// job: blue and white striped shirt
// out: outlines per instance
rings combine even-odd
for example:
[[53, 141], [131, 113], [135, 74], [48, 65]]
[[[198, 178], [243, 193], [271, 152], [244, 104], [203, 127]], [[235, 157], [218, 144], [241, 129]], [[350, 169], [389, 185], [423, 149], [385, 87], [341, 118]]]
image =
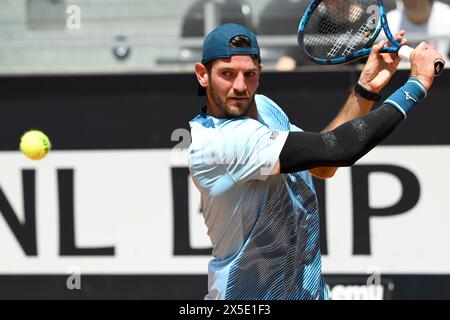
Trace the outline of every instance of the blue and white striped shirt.
[[202, 112], [190, 122], [192, 139], [188, 157], [189, 167], [193, 180], [201, 194], [201, 202], [206, 225], [213, 247], [213, 256], [208, 269], [208, 293], [204, 299], [328, 299], [328, 292], [321, 273], [321, 263], [318, 207], [316, 194], [310, 173], [306, 171], [289, 174], [271, 174], [290, 131], [301, 131], [291, 123], [285, 113], [273, 101], [262, 95], [255, 96], [258, 113], [258, 121], [245, 116], [232, 119], [217, 119]]

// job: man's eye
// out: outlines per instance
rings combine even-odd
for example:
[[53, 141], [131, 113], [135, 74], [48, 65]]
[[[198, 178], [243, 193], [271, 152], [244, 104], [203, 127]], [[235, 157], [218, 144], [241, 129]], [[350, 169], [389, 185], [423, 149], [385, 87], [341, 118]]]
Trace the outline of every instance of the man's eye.
[[249, 72], [245, 75], [248, 77], [254, 77], [256, 74], [256, 72]]
[[229, 71], [225, 71], [221, 73], [223, 74], [222, 75], [226, 77], [229, 77], [233, 74]]

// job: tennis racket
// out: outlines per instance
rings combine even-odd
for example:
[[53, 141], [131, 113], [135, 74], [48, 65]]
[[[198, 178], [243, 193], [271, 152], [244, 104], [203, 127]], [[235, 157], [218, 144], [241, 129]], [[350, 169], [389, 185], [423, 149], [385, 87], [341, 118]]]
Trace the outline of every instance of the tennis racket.
[[[321, 64], [340, 64], [345, 63], [369, 56], [371, 52], [371, 47], [383, 28], [387, 39], [391, 42], [391, 46], [384, 46], [381, 52], [398, 54], [401, 58], [409, 61], [413, 49], [405, 45], [401, 45], [395, 38], [389, 28], [382, 0], [313, 0], [305, 12], [299, 25], [298, 34], [298, 42], [300, 47], [307, 56], [315, 62]], [[434, 64], [436, 75], [440, 75], [444, 70], [445, 62], [437, 59]]]

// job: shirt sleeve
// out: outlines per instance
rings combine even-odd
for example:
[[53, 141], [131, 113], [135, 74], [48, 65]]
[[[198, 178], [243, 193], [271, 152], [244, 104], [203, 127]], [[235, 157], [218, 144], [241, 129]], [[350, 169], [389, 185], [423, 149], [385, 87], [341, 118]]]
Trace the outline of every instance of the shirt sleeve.
[[223, 163], [226, 172], [235, 184], [246, 182], [253, 179], [264, 180], [271, 174], [276, 164], [289, 132], [270, 129], [254, 119], [248, 118], [232, 119], [223, 126], [219, 132], [218, 143], [216, 147], [220, 159]]
[[195, 184], [201, 191], [213, 196], [219, 196], [236, 185], [251, 180], [265, 180], [273, 172], [285, 143], [289, 132], [280, 130], [270, 129], [258, 121], [247, 117], [228, 120], [220, 125], [216, 130], [200, 130], [196, 126], [192, 130], [192, 142], [189, 149], [188, 157], [189, 169]]

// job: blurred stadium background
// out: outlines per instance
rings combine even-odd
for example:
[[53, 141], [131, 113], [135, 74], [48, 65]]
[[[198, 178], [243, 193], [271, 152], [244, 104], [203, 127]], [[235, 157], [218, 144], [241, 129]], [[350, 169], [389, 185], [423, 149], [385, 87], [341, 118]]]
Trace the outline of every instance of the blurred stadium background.
[[[0, 157], [0, 299], [202, 299], [207, 289], [207, 266], [211, 251], [199, 207], [199, 196], [190, 180], [184, 150], [189, 145], [188, 122], [205, 102], [197, 96], [193, 65], [200, 57], [202, 37], [218, 23], [233, 21], [246, 25], [259, 35], [265, 69], [260, 91], [279, 102], [294, 123], [306, 130], [319, 131], [333, 118], [357, 79], [361, 64], [333, 67], [313, 66], [296, 50], [296, 31], [302, 12], [310, 1], [286, 0], [0, 0], [0, 104], [2, 112]], [[446, 168], [450, 159], [450, 136], [447, 129], [450, 76], [446, 71], [436, 82], [430, 95], [393, 136], [351, 168], [341, 169], [333, 180], [316, 181], [320, 196], [324, 271], [334, 299], [450, 299], [450, 255], [447, 248], [450, 238], [450, 208], [447, 182], [450, 177]], [[43, 161], [31, 162], [18, 151], [19, 135], [32, 128], [47, 132], [55, 148]], [[278, 72], [278, 62], [284, 55], [294, 55], [298, 66], [291, 72]], [[384, 91], [385, 96], [407, 79], [408, 70], [401, 70]], [[400, 2], [384, 1], [393, 10]], [[418, 40], [428, 36], [415, 34], [411, 39]]]

